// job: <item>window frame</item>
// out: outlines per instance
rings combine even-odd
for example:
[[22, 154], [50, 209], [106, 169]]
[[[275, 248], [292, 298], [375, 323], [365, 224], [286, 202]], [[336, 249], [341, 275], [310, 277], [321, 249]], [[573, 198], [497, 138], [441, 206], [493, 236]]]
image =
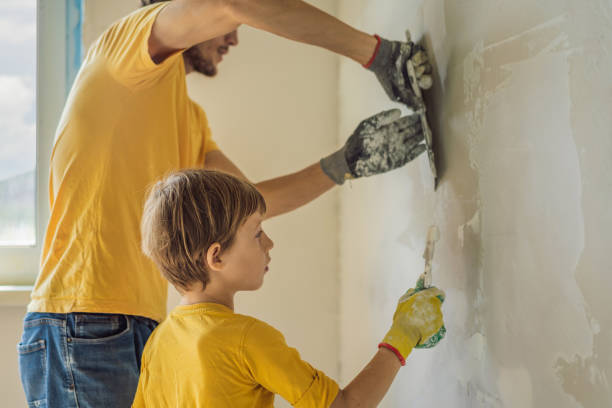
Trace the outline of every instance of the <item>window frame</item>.
[[60, 118], [68, 92], [77, 73], [83, 56], [82, 41], [83, 0], [67, 0], [59, 1], [37, 0], [36, 12], [37, 27], [36, 106], [37, 113], [36, 122], [36, 146], [35, 195], [36, 205], [35, 226], [36, 244], [32, 246], [0, 246], [0, 305], [26, 305], [29, 300], [29, 295], [38, 273], [45, 232], [50, 213], [48, 194], [49, 166], [56, 128]]

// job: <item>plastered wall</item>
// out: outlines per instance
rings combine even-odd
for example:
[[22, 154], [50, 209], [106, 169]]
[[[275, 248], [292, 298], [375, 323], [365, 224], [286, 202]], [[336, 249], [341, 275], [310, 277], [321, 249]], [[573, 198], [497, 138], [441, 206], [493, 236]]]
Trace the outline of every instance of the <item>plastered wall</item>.
[[[612, 146], [612, 79], [612, 13], [610, 1], [442, 0], [341, 0], [339, 16], [362, 29], [396, 39], [404, 38], [404, 28], [412, 28], [414, 38], [423, 36], [436, 64], [435, 87], [427, 94], [442, 178], [436, 194], [427, 188], [427, 165], [425, 155], [408, 167], [379, 178], [356, 182], [342, 190], [340, 223], [341, 377], [346, 384], [370, 357], [388, 327], [398, 297], [413, 284], [423, 268], [422, 254], [428, 224], [437, 224], [442, 233], [435, 255], [433, 279], [448, 294], [444, 307], [448, 337], [434, 350], [414, 351], [381, 406], [388, 407], [609, 407], [612, 402], [612, 354], [611, 273], [612, 185], [610, 181]], [[347, 61], [341, 61], [339, 135], [342, 142], [362, 117], [393, 106], [366, 71]]]

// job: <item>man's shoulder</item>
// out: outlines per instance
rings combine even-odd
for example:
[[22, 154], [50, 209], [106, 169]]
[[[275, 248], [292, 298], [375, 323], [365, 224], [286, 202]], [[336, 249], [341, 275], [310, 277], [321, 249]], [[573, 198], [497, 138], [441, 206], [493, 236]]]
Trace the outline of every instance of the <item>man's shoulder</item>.
[[205, 115], [205, 112], [201, 105], [188, 96], [187, 100], [190, 108], [193, 111], [197, 114], [200, 115]]
[[102, 36], [109, 32], [123, 29], [129, 27], [140, 25], [157, 16], [157, 14], [164, 5], [164, 3], [156, 3], [144, 7], [140, 7], [114, 21], [103, 33]]

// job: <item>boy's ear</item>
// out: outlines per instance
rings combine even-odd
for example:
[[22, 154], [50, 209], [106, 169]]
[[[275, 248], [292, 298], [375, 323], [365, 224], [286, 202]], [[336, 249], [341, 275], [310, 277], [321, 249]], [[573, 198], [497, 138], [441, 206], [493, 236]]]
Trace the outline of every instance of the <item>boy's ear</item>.
[[224, 264], [221, 258], [222, 249], [220, 243], [214, 242], [208, 249], [206, 253], [206, 259], [208, 267], [213, 270], [219, 271], [223, 268]]

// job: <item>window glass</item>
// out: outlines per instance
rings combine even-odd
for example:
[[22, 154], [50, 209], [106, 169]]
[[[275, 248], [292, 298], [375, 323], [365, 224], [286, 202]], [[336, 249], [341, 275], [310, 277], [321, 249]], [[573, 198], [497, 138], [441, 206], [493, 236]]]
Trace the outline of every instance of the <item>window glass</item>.
[[25, 246], [34, 245], [36, 240], [35, 216], [36, 212], [36, 86], [36, 0], [0, 0], [0, 246]]

